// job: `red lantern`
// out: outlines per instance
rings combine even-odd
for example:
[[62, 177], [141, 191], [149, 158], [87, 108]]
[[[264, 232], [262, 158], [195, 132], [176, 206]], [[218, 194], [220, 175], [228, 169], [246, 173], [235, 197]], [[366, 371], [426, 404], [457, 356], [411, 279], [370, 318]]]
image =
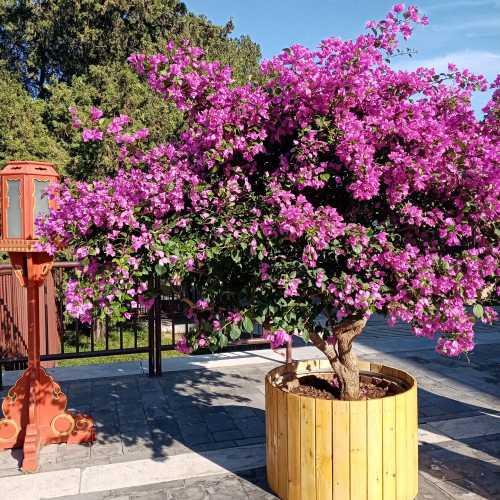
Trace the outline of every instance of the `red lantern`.
[[17, 162], [9, 162], [0, 174], [2, 199], [2, 215], [0, 237], [0, 250], [11, 252], [32, 252], [36, 239], [34, 222], [39, 215], [46, 213], [52, 208], [52, 204], [44, 194], [50, 184], [57, 181], [59, 177], [52, 164], [44, 162], [15, 161]]
[[39, 450], [42, 445], [52, 443], [80, 443], [95, 440], [94, 422], [90, 417], [66, 412], [67, 398], [59, 386], [40, 365], [39, 288], [45, 279], [52, 266], [53, 260], [47, 253], [35, 251], [36, 238], [35, 221], [38, 216], [48, 212], [52, 204], [44, 194], [50, 184], [57, 181], [59, 177], [52, 164], [44, 162], [10, 161], [0, 174], [1, 190], [1, 224], [0, 251], [8, 252], [17, 277], [23, 287], [27, 287], [28, 311], [28, 368], [9, 391], [2, 404], [2, 410], [5, 418], [0, 419], [0, 449], [23, 447], [24, 454], [22, 469], [29, 472], [37, 471]]

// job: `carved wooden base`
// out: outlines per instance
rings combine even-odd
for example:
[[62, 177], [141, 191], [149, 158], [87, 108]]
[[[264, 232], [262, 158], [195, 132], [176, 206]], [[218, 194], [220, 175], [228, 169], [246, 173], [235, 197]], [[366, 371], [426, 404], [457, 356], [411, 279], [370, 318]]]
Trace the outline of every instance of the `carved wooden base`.
[[2, 404], [2, 410], [5, 418], [0, 419], [0, 449], [18, 448], [23, 446], [24, 456], [22, 469], [27, 472], [35, 472], [38, 467], [38, 456], [40, 447], [46, 444], [58, 443], [79, 444], [95, 440], [95, 429], [93, 419], [89, 416], [67, 412], [67, 398], [57, 383], [42, 367], [29, 367], [9, 391]]

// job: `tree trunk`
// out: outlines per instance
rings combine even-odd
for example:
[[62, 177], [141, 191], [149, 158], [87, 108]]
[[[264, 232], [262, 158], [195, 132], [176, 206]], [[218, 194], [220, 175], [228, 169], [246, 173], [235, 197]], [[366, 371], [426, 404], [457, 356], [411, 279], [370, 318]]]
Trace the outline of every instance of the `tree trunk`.
[[340, 387], [340, 396], [342, 400], [355, 400], [359, 399], [359, 391], [360, 387], [358, 359], [352, 350], [352, 342], [361, 332], [366, 324], [367, 320], [363, 318], [349, 318], [332, 327], [332, 332], [337, 340], [335, 344], [330, 344], [314, 331], [310, 333], [310, 339], [314, 345], [324, 353], [330, 362], [331, 366], [339, 381]]
[[101, 319], [95, 319], [92, 326], [93, 330], [94, 339], [98, 341], [99, 341], [103, 338], [105, 329], [105, 324], [103, 320]]

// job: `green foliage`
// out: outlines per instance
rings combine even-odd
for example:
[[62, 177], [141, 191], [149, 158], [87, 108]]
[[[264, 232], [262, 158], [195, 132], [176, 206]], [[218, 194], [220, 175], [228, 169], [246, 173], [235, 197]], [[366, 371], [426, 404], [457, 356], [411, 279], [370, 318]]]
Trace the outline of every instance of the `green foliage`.
[[44, 118], [50, 131], [66, 149], [70, 158], [66, 171], [71, 177], [81, 180], [112, 174], [117, 169], [116, 156], [117, 147], [114, 141], [108, 139], [99, 143], [94, 143], [91, 148], [81, 142], [81, 130], [72, 129], [68, 107], [74, 105], [86, 111], [92, 105], [98, 106], [108, 117], [124, 113], [132, 117], [134, 128], [138, 129], [147, 126], [150, 130], [150, 139], [157, 143], [168, 141], [182, 125], [182, 116], [171, 104], [167, 104], [158, 96], [146, 91], [145, 84], [124, 64], [118, 63], [107, 66], [92, 66], [87, 74], [73, 78], [72, 85], [62, 82], [50, 86], [51, 95], [47, 102]]
[[0, 0], [0, 53], [9, 63], [9, 68], [19, 74], [29, 91], [36, 95], [45, 93], [44, 85], [53, 76], [59, 81], [71, 82], [73, 77], [85, 73], [91, 65], [104, 65], [116, 61], [124, 61], [129, 54], [142, 48], [155, 49], [173, 28], [177, 17], [185, 14], [186, 7], [177, 0], [107, 0], [103, 2], [94, 0]]
[[[47, 102], [43, 105], [34, 100], [35, 113], [41, 114], [53, 142], [57, 141], [65, 151], [59, 161], [63, 161], [66, 173], [75, 179], [86, 180], [111, 174], [116, 170], [116, 145], [107, 140], [90, 148], [81, 146], [80, 132], [72, 129], [68, 106], [87, 109], [92, 105], [98, 106], [109, 116], [125, 112], [133, 120], [134, 128], [149, 127], [151, 143], [169, 142], [179, 131], [183, 125], [182, 114], [160, 97], [147, 91], [147, 84], [139, 79], [128, 67], [126, 60], [131, 53], [139, 51], [154, 52], [162, 49], [167, 40], [181, 41], [189, 38], [194, 45], [204, 48], [209, 59], [215, 59], [232, 66], [235, 79], [239, 83], [255, 79], [258, 74], [259, 47], [247, 37], [233, 39], [229, 36], [233, 28], [231, 21], [224, 26], [217, 26], [204, 17], [189, 13], [183, 3], [176, 0], [109, 0], [102, 2], [94, 0], [58, 0], [30, 1], [0, 0], [0, 55], [6, 62], [7, 69], [21, 81], [28, 93]], [[13, 148], [12, 153], [16, 158], [22, 156], [23, 150]]]
[[43, 122], [44, 101], [35, 100], [23, 89], [21, 84], [11, 75], [6, 71], [0, 69], [0, 168], [4, 166], [5, 161], [10, 159], [27, 160], [41, 160], [52, 161], [58, 165], [64, 165], [68, 159], [66, 151], [50, 134]]

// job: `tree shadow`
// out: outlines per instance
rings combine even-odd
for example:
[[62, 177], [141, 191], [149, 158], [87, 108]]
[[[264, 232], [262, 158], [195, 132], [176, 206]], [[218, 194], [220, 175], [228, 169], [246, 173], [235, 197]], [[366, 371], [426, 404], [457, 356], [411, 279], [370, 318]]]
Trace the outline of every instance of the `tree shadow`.
[[[44, 447], [40, 459], [40, 472], [75, 467], [85, 467], [98, 464], [147, 459], [164, 461], [167, 468], [169, 459], [175, 455], [192, 452], [200, 453], [224, 469], [231, 469], [231, 456], [220, 457], [214, 450], [249, 447], [256, 458], [243, 467], [254, 469], [264, 465], [265, 422], [263, 385], [262, 380], [270, 365], [228, 368], [220, 371], [201, 369], [182, 372], [167, 372], [160, 378], [150, 378], [146, 376], [133, 376], [64, 382], [60, 384], [68, 397], [68, 410], [92, 415], [96, 424], [96, 441], [91, 445], [51, 445]], [[10, 454], [19, 468], [22, 461], [22, 450], [17, 449], [0, 452]], [[252, 472], [245, 472], [246, 481], [252, 476]], [[5, 461], [0, 456], [0, 472]], [[261, 476], [255, 476], [255, 481], [259, 481]]]
[[[61, 384], [69, 399], [68, 409], [90, 414], [96, 420], [97, 440], [90, 446], [58, 446], [55, 451], [41, 456], [41, 470], [52, 470], [150, 458], [159, 461], [164, 461], [167, 468], [169, 459], [175, 455], [191, 452], [201, 453], [222, 467], [229, 468], [227, 462], [219, 461], [215, 450], [247, 446], [262, 447], [265, 437], [264, 397], [262, 380], [270, 365], [265, 364], [218, 369], [197, 369], [179, 372], [167, 372], [160, 378], [133, 376], [74, 381]], [[460, 491], [467, 490], [490, 499], [500, 495], [500, 432], [492, 434], [493, 426], [498, 426], [500, 411], [485, 405], [475, 404], [440, 395], [421, 388], [419, 392], [419, 409], [422, 428], [439, 436], [420, 445], [420, 471], [432, 482], [444, 483]], [[243, 479], [258, 486], [265, 494], [270, 492], [261, 473], [257, 474], [249, 470], [235, 473]], [[466, 420], [460, 429], [441, 425], [448, 420], [472, 417], [476, 421]], [[22, 456], [19, 450], [5, 451], [20, 460]], [[467, 426], [472, 424], [480, 426], [468, 432]], [[471, 437], [477, 433], [489, 433], [479, 437]]]

